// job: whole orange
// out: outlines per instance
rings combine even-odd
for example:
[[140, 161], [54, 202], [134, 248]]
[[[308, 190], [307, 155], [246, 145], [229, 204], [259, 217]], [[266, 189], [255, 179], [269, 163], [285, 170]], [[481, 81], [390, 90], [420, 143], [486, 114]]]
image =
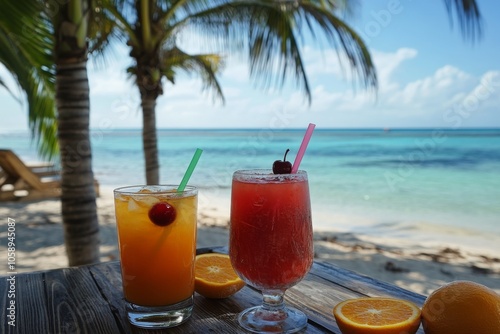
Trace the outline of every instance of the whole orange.
[[422, 321], [424, 330], [426, 334], [487, 334], [500, 333], [500, 296], [494, 291], [483, 285], [468, 281], [455, 281], [442, 286], [429, 295], [422, 308]]

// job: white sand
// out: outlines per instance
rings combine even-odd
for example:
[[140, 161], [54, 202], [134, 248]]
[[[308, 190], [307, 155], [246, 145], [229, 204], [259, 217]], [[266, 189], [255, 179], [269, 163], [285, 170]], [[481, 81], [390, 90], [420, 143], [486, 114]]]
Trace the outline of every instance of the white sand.
[[[390, 244], [388, 240], [368, 240], [352, 234], [332, 231], [315, 231], [315, 246], [316, 260], [331, 262], [343, 267], [393, 284], [426, 295], [444, 283], [456, 280], [471, 280], [485, 285], [500, 293], [500, 258], [489, 255], [474, 254], [462, 249], [443, 246], [436, 248], [421, 247], [407, 243]], [[1, 266], [0, 275], [7, 273], [7, 223], [9, 218], [16, 220], [16, 266], [18, 272], [25, 272], [67, 267], [61, 222], [60, 200], [45, 200], [31, 203], [0, 203], [0, 254], [4, 254], [4, 265]], [[228, 242], [229, 200], [224, 198], [206, 200], [201, 197], [199, 211], [198, 247], [226, 246]], [[97, 201], [100, 226], [101, 246], [101, 261], [118, 260], [117, 241], [112, 193], [109, 189], [102, 189], [101, 196]]]

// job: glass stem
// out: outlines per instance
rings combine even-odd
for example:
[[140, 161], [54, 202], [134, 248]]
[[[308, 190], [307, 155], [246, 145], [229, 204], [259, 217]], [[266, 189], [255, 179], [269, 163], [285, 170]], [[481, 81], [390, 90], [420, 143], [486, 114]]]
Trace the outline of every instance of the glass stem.
[[263, 299], [263, 308], [268, 311], [273, 312], [279, 312], [284, 310], [284, 295], [285, 291], [277, 290], [269, 290], [267, 291], [262, 291]]

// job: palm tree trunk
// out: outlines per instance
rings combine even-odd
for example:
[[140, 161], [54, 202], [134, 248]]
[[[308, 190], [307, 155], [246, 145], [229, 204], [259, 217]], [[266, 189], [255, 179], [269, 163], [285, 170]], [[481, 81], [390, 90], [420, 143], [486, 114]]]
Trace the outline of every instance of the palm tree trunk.
[[92, 168], [92, 159], [89, 130], [89, 116], [90, 110], [88, 76], [87, 75], [86, 62], [72, 58], [56, 63], [56, 99], [58, 115], [58, 134], [60, 149], [62, 176], [62, 193], [61, 198], [63, 223], [66, 249], [70, 266], [94, 263], [99, 262], [99, 226], [97, 217], [96, 198], [94, 187], [94, 178]]
[[141, 94], [141, 104], [143, 115], [143, 147], [145, 160], [146, 180], [147, 184], [159, 184], [159, 165], [157, 141], [155, 109], [156, 105], [156, 98], [151, 94]]

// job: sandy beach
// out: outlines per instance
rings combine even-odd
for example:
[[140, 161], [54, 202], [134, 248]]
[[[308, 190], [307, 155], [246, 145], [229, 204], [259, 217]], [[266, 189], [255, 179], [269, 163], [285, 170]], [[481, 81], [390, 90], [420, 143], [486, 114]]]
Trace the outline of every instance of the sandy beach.
[[[471, 280], [485, 285], [500, 293], [500, 256], [471, 253], [465, 250], [445, 245], [434, 248], [424, 247], [408, 243], [404, 245], [370, 240], [350, 233], [324, 231], [315, 231], [315, 257], [317, 261], [326, 261], [371, 277], [395, 284], [408, 290], [427, 295], [441, 285], [454, 280]], [[45, 200], [36, 202], [2, 203], [0, 207], [0, 253], [6, 254], [7, 227], [8, 217], [16, 221], [16, 263], [18, 272], [27, 272], [59, 268], [68, 266], [65, 252], [59, 200]], [[224, 246], [228, 244], [228, 210], [225, 206], [228, 201], [200, 201], [197, 247]], [[97, 201], [100, 227], [101, 247], [101, 261], [110, 261], [118, 259], [117, 241], [113, 201], [111, 189], [104, 189]], [[6, 265], [2, 265], [0, 275], [6, 274]]]

